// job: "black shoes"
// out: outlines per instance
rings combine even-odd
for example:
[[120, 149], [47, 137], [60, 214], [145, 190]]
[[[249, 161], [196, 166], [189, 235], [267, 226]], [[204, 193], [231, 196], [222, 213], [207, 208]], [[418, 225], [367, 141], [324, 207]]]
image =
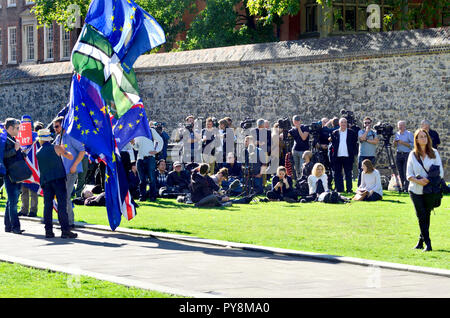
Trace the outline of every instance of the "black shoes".
[[415, 249], [423, 249], [423, 242], [424, 242], [422, 238], [420, 238], [417, 244], [414, 248]]
[[425, 241], [425, 246], [427, 246], [423, 249], [423, 253], [424, 252], [432, 251], [431, 241]]
[[61, 238], [67, 239], [68, 238], [73, 239], [71, 238], [76, 238], [78, 235], [77, 234], [70, 231], [66, 231], [68, 232], [62, 232]]
[[37, 213], [35, 212], [30, 212], [28, 215], [28, 217], [37, 217]]
[[12, 233], [17, 234], [21, 234], [26, 231], [24, 230], [12, 230]]
[[52, 232], [46, 232], [45, 237], [46, 238], [54, 238], [55, 236], [56, 235]]

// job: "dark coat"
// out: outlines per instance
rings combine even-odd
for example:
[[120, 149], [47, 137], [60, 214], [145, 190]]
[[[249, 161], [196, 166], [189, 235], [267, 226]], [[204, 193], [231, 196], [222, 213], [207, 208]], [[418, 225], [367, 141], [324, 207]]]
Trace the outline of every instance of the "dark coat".
[[209, 195], [213, 194], [213, 192], [218, 190], [219, 188], [209, 176], [202, 176], [199, 172], [195, 172], [192, 176], [190, 185], [190, 189], [192, 194], [192, 202], [196, 203]]
[[[347, 147], [349, 155], [349, 158], [353, 159], [356, 154], [357, 156], [358, 150], [358, 146], [357, 142], [358, 140], [357, 135], [353, 130], [349, 129], [347, 129]], [[330, 159], [334, 160], [337, 158], [340, 141], [340, 136], [339, 132], [340, 130], [339, 129], [334, 131], [331, 134], [331, 147], [332, 147], [330, 155]]]

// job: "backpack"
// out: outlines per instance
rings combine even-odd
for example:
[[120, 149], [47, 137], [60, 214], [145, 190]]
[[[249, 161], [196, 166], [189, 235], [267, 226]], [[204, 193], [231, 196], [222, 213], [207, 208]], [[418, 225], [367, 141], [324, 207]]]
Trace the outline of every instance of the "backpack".
[[340, 201], [340, 196], [338, 192], [333, 191], [331, 192], [324, 192], [319, 195], [317, 200], [318, 202], [329, 203], [334, 203], [332, 204], [339, 203]]
[[305, 196], [309, 195], [309, 186], [307, 180], [298, 179], [296, 185], [296, 191], [297, 195], [301, 196]]

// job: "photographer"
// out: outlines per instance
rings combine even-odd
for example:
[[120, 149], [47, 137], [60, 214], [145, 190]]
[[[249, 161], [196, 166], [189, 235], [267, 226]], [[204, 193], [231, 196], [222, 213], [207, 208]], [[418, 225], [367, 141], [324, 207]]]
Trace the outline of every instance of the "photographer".
[[397, 149], [396, 162], [402, 185], [402, 190], [403, 188], [406, 193], [409, 185], [409, 181], [406, 178], [406, 170], [408, 157], [410, 152], [414, 147], [414, 137], [412, 133], [406, 129], [406, 121], [400, 121], [397, 123], [398, 131], [395, 135], [394, 141], [394, 145]]
[[344, 117], [339, 120], [339, 130], [332, 131], [331, 138], [331, 142], [332, 146], [330, 159], [332, 158], [334, 175], [336, 190], [338, 192], [344, 192], [344, 186], [342, 169], [344, 169], [346, 184], [346, 189], [348, 193], [352, 193], [352, 174], [354, 157], [357, 152], [357, 136], [355, 132], [347, 128], [347, 121]]
[[196, 131], [195, 122], [195, 117], [191, 115], [186, 117], [184, 127], [177, 131], [178, 136], [174, 140], [178, 142], [181, 141], [183, 142], [182, 150], [183, 156], [183, 162], [187, 163], [194, 162], [199, 162], [201, 158], [200, 157], [200, 153], [198, 145], [201, 141], [201, 137], [200, 133]]
[[253, 136], [246, 136], [244, 140], [244, 176], [246, 185], [250, 184], [256, 194], [262, 194], [264, 191], [263, 178], [263, 174], [265, 173], [267, 166], [261, 159], [262, 154], [262, 150], [254, 145], [254, 141]]
[[431, 125], [430, 121], [429, 121], [425, 119], [421, 123], [421, 128], [427, 131], [432, 141], [432, 146], [434, 149], [438, 149], [438, 145], [440, 144], [440, 140], [439, 135], [435, 130], [430, 129], [430, 125]]
[[292, 184], [292, 178], [286, 174], [286, 169], [283, 165], [277, 168], [277, 173], [272, 179], [272, 186], [271, 190], [267, 192], [267, 199], [272, 200], [285, 201], [289, 203], [293, 203], [297, 202], [297, 195], [294, 190]]
[[365, 117], [363, 121], [364, 127], [366, 129], [361, 129], [358, 133], [358, 137], [360, 144], [359, 148], [358, 167], [358, 181], [357, 185], [360, 186], [361, 182], [361, 178], [362, 168], [361, 166], [363, 161], [367, 159], [370, 160], [373, 165], [375, 164], [375, 160], [376, 148], [379, 141], [378, 137], [376, 133], [372, 128], [372, 121], [370, 117]]
[[202, 162], [207, 163], [210, 165], [212, 171], [215, 171], [215, 155], [216, 147], [212, 147], [215, 143], [215, 136], [216, 130], [213, 124], [213, 119], [209, 116], [206, 120], [206, 127], [202, 131]]
[[290, 131], [289, 129], [289, 134], [294, 138], [294, 144], [292, 150], [292, 154], [294, 161], [294, 169], [296, 173], [296, 178], [299, 179], [301, 178], [301, 173], [303, 162], [302, 156], [304, 151], [309, 150], [309, 130], [307, 126], [301, 125], [300, 116], [295, 114], [292, 121], [294, 126]]
[[167, 151], [170, 138], [166, 131], [164, 131], [165, 124], [163, 123], [158, 122], [154, 122], [149, 126], [154, 128], [161, 137], [163, 141], [163, 147], [161, 152], [156, 155], [156, 159], [159, 160], [163, 159], [166, 160], [167, 158]]

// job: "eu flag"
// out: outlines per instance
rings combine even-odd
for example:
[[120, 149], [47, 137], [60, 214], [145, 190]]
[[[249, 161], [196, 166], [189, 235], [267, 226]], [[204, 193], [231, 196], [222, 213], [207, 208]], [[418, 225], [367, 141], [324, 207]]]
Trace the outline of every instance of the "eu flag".
[[123, 68], [126, 72], [130, 71], [134, 63], [139, 56], [157, 46], [162, 44], [166, 41], [163, 29], [152, 16], [140, 7], [132, 0], [93, 0], [90, 6], [86, 17], [85, 22], [95, 28], [105, 36], [111, 44], [114, 51], [120, 59]]
[[142, 103], [135, 105], [124, 114], [119, 120], [113, 119], [113, 128], [114, 134], [117, 144], [119, 151], [134, 138], [140, 136], [144, 136], [150, 139], [152, 135], [150, 130], [148, 121], [144, 107]]
[[123, 169], [114, 139], [109, 113], [103, 100], [100, 93], [100, 87], [96, 84], [88, 79], [78, 74], [74, 74], [72, 80], [69, 108], [64, 123], [64, 127], [68, 135], [85, 144], [86, 151], [93, 157], [103, 160], [106, 164], [105, 187], [105, 196], [107, 212], [110, 226], [113, 231], [120, 225], [122, 212], [125, 214], [124, 205], [128, 192], [128, 184], [126, 178], [120, 177], [124, 174]]

